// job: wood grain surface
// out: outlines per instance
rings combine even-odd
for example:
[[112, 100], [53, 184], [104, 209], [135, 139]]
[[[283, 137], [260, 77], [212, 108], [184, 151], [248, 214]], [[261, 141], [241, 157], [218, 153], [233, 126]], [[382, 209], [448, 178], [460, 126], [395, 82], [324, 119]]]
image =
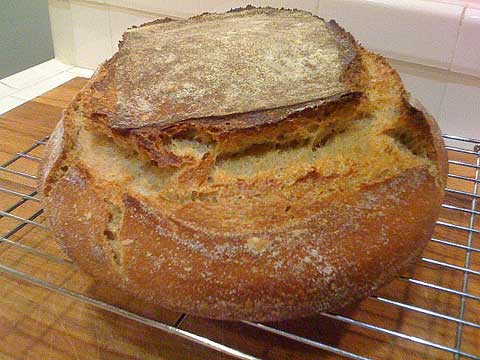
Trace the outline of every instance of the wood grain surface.
[[[231, 357], [152, 327], [30, 283], [0, 271], [0, 359], [222, 359]], [[450, 348], [455, 348], [462, 297], [457, 294], [413, 283], [409, 278], [461, 292], [465, 272], [432, 263], [433, 260], [464, 268], [467, 251], [461, 248], [432, 241], [423, 255], [425, 259], [417, 264], [406, 274], [379, 291], [377, 295], [341, 312], [342, 316], [396, 332], [413, 336]], [[139, 303], [94, 282], [66, 258], [43, 226], [44, 220], [39, 203], [33, 200], [26, 201], [10, 211], [20, 198], [13, 195], [0, 192], [0, 209], [22, 218], [32, 218], [36, 224], [23, 224], [16, 219], [0, 215], [0, 233], [5, 241], [0, 241], [0, 270], [2, 266], [13, 269], [50, 283], [108, 303], [169, 325], [175, 325], [181, 314]], [[455, 359], [451, 352], [419, 344], [393, 335], [321, 316], [266, 325], [372, 359]], [[0, 116], [0, 164], [47, 136], [60, 118], [62, 111], [85, 83], [85, 79], [77, 78]], [[180, 329], [208, 338], [262, 359], [332, 359], [340, 356], [255, 327], [250, 324], [216, 321], [187, 316], [179, 325]], [[463, 325], [461, 333], [461, 351], [480, 357], [480, 300], [467, 297], [464, 303]], [[439, 224], [433, 238], [466, 246], [470, 240], [472, 246], [480, 250], [480, 234]], [[0, 187], [35, 196], [35, 179], [2, 171], [0, 175]], [[472, 251], [470, 257], [467, 293], [480, 298], [480, 251]], [[444, 209], [439, 220], [468, 228], [473, 220], [476, 232], [480, 231], [480, 215], [473, 219], [470, 213]], [[35, 176], [38, 163], [35, 158], [21, 158], [7, 168]], [[472, 210], [472, 197], [449, 192], [445, 203]], [[448, 184], [449, 188], [472, 193], [476, 182], [450, 178]], [[476, 171], [475, 167], [451, 165], [449, 172], [474, 179]], [[450, 159], [475, 164], [478, 158], [474, 155], [449, 152]], [[34, 157], [42, 157], [43, 144], [28, 153]], [[425, 314], [419, 308], [436, 313]]]

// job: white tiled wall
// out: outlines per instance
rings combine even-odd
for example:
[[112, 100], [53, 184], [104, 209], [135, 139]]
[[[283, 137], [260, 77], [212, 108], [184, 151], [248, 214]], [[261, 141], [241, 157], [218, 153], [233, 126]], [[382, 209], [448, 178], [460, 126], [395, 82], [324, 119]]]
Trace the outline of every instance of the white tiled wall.
[[62, 0], [49, 0], [49, 14], [52, 34], [55, 56], [59, 60], [68, 63], [75, 63], [74, 45], [72, 19], [70, 1]]
[[198, 8], [203, 1], [201, 0], [129, 0], [101, 0], [100, 2], [117, 7], [121, 7], [143, 11], [158, 14], [165, 14], [176, 17], [188, 17], [198, 13]]
[[452, 65], [452, 70], [459, 72], [479, 76], [480, 78], [480, 9], [475, 9], [469, 8], [465, 10], [463, 21], [460, 28], [455, 54]]
[[457, 1], [411, 0], [175, 0], [99, 0], [95, 1], [75, 0], [49, 0], [52, 31], [57, 56], [60, 60], [84, 67], [94, 67], [112, 54], [122, 33], [128, 26], [148, 21], [160, 17], [186, 17], [208, 11], [219, 12], [246, 5], [298, 8], [313, 12], [326, 19], [336, 19], [346, 30], [351, 32], [365, 46], [390, 58], [445, 69], [450, 69], [475, 75], [480, 75], [480, 10], [466, 7]]
[[[285, 1], [279, 0], [219, 0], [205, 0], [203, 1], [199, 1], [199, 7], [196, 13], [211, 12], [224, 12], [229, 10], [233, 8], [244, 7], [248, 5], [259, 6], [269, 6], [279, 8], [286, 7]], [[294, 3], [301, 4], [299, 8], [303, 8], [303, 1], [297, 1]]]
[[[334, 18], [349, 31], [366, 47], [393, 59], [392, 63], [399, 71], [403, 80], [413, 96], [418, 98], [438, 120], [443, 131], [480, 138], [480, 9], [465, 2], [454, 0], [431, 1], [421, 0], [183, 0], [99, 0], [95, 1], [67, 0], [49, 0], [51, 21], [56, 55], [62, 61], [82, 67], [93, 69], [102, 61], [112, 55], [122, 34], [129, 26], [144, 23], [159, 17], [186, 17], [206, 11], [223, 11], [248, 4], [281, 7], [298, 8], [310, 11], [327, 19]], [[10, 88], [0, 87], [0, 92], [12, 97]], [[470, 77], [463, 74], [470, 74], [478, 77]]]
[[399, 72], [406, 87], [414, 97], [418, 99], [436, 119], [441, 129], [445, 133], [480, 139], [480, 78], [453, 72], [394, 60], [389, 60], [393, 67]]
[[71, 12], [73, 32], [73, 39], [75, 55], [74, 63], [78, 66], [88, 68], [94, 68], [113, 54], [112, 43], [109, 22], [109, 15], [102, 4], [89, 3], [78, 1], [71, 1]]
[[345, 0], [320, 0], [318, 14], [325, 19], [336, 19], [342, 27], [351, 32], [366, 47], [392, 58], [448, 69], [453, 57], [459, 27], [463, 10], [463, 6], [417, 0], [399, 0], [391, 1], [387, 0], [371, 1]]
[[177, 17], [187, 17], [204, 12], [221, 12], [229, 10], [232, 8], [242, 7], [247, 5], [280, 7], [299, 8], [313, 12], [318, 8], [318, 0], [174, 0], [176, 1], [168, 0], [99, 0], [98, 2], [104, 3], [116, 7], [123, 7], [158, 14], [166, 14]]
[[56, 56], [62, 61], [86, 68], [95, 68], [103, 61], [114, 53], [124, 31], [132, 25], [137, 25], [167, 16], [172, 18], [187, 17], [204, 12], [222, 12], [234, 8], [248, 5], [298, 8], [314, 12], [318, 9], [318, 0], [207, 0], [181, 0], [177, 1], [163, 0], [158, 1], [144, 0], [105, 0], [91, 1], [69, 0], [49, 0], [50, 15], [52, 24], [52, 33], [54, 40]]
[[444, 131], [452, 134], [480, 139], [480, 78], [466, 78], [461, 81], [452, 81], [447, 83], [444, 100], [442, 104], [440, 116], [439, 118], [443, 127]]

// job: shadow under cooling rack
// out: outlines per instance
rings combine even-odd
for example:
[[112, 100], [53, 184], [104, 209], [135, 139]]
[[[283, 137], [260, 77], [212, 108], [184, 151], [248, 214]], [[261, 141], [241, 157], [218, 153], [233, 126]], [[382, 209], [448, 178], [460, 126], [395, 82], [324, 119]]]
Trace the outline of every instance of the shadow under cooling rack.
[[[47, 138], [37, 141], [29, 148], [16, 154], [0, 166], [0, 214], [2, 235], [0, 239], [0, 272], [17, 279], [152, 327], [239, 359], [278, 358], [316, 358], [325, 353], [353, 359], [418, 358], [480, 359], [479, 341], [480, 337], [480, 214], [478, 210], [480, 174], [480, 140], [444, 135], [446, 139], [462, 146], [447, 146], [449, 153], [449, 179], [442, 211], [433, 237], [419, 264], [407, 274], [402, 275], [392, 283], [355, 307], [337, 314], [323, 313], [316, 317], [286, 322], [266, 324], [250, 322], [235, 323], [208, 320], [177, 313], [171, 322], [162, 322], [109, 303], [91, 295], [80, 285], [66, 282], [62, 274], [80, 273], [72, 262], [63, 255], [49, 235], [43, 222], [41, 203], [36, 190], [37, 170]], [[36, 267], [47, 268], [41, 273], [32, 270]]]

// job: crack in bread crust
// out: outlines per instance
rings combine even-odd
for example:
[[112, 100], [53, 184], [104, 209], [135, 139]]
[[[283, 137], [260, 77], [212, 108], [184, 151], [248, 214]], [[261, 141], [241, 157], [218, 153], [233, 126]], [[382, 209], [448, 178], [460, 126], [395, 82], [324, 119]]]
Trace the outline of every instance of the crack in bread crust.
[[[111, 72], [122, 70], [113, 66], [119, 55], [103, 65], [66, 112], [47, 148], [47, 161], [42, 165], [41, 182], [49, 225], [67, 253], [92, 275], [144, 300], [179, 311], [220, 319], [281, 320], [339, 308], [373, 292], [413, 261], [430, 238], [442, 199], [446, 178], [446, 154], [438, 128], [432, 118], [409, 98], [398, 75], [383, 58], [363, 49], [337, 25], [325, 25], [336, 34], [339, 46], [346, 46], [341, 81], [349, 90], [348, 94], [324, 99], [319, 102], [294, 104], [274, 109], [254, 109], [248, 112], [151, 123], [149, 118], [120, 129], [112, 125], [110, 116], [94, 105], [111, 100]], [[286, 17], [303, 23], [307, 14], [267, 9], [249, 9], [226, 15], [204, 15], [185, 22], [194, 26], [227, 17]], [[133, 30], [134, 35], [180, 26], [172, 22], [159, 22], [158, 28], [151, 25]]]

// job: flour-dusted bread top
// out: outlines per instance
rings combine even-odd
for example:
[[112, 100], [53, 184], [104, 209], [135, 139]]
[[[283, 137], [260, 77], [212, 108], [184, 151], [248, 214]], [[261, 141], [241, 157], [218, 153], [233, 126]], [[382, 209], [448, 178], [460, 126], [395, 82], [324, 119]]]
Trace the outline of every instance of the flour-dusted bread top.
[[347, 71], [357, 55], [353, 38], [340, 29], [334, 22], [327, 22], [306, 12], [294, 10], [262, 9], [251, 8], [222, 14], [206, 14], [186, 20], [156, 22], [128, 30], [125, 34], [118, 53], [104, 65], [107, 74], [95, 84], [98, 100], [95, 104], [95, 110], [106, 115], [109, 125], [114, 128], [135, 128], [151, 124], [167, 126], [183, 120], [237, 114], [321, 101], [351, 93], [353, 88]]

